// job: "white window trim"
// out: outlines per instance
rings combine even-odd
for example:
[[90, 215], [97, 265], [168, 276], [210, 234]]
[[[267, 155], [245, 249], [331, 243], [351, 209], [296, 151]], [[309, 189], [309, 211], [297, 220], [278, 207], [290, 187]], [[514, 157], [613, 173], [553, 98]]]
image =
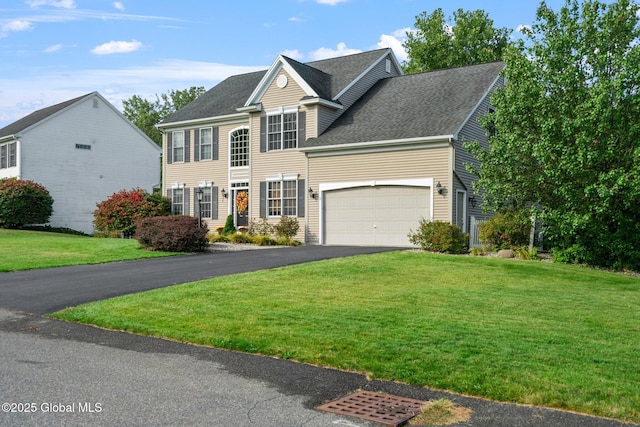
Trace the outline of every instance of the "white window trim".
[[[171, 155], [172, 163], [184, 163], [185, 161], [185, 133], [184, 129], [179, 131], [172, 131], [172, 141], [171, 148], [172, 152]], [[176, 160], [175, 151], [176, 153], [175, 139], [175, 135], [181, 133], [182, 133], [182, 160]]]
[[[297, 149], [298, 147], [299, 117], [299, 111], [298, 106], [281, 106], [279, 107], [265, 110], [267, 118], [266, 123], [267, 127], [266, 132], [266, 137], [267, 139], [266, 144], [267, 152], [274, 151], [280, 151]], [[296, 134], [295, 147], [291, 148], [284, 148], [284, 138], [285, 131], [284, 128], [284, 114], [296, 114]], [[280, 129], [280, 148], [270, 149], [269, 138], [270, 134], [268, 130], [269, 124], [269, 118], [274, 116], [281, 116]]]
[[[230, 131], [228, 135], [229, 147], [229, 155], [228, 164], [230, 169], [248, 169], [251, 164], [251, 132], [249, 126], [240, 126], [235, 128]], [[236, 132], [241, 130], [247, 130], [248, 134], [248, 143], [247, 162], [247, 166], [231, 166], [232, 147], [232, 135]]]
[[467, 225], [467, 192], [464, 190], [457, 189], [459, 190], [456, 190], [456, 221], [457, 223], [457, 219], [458, 215], [457, 215], [459, 207], [457, 203], [458, 201], [458, 196], [459, 194], [463, 194], [463, 204], [462, 209], [463, 207], [462, 218], [462, 225], [458, 224], [455, 224], [459, 226], [460, 226], [462, 231], [466, 233]]
[[[292, 215], [285, 215], [289, 217], [297, 217], [299, 209], [298, 202], [298, 186], [299, 174], [287, 173], [280, 173], [275, 175], [266, 176], [267, 185], [266, 190], [267, 192], [266, 197], [267, 205], [266, 207], [267, 211], [266, 213], [268, 218], [278, 218], [283, 216], [284, 206], [284, 182], [295, 182], [295, 189], [296, 193], [295, 198], [295, 213]], [[269, 200], [273, 200], [269, 198], [269, 184], [275, 182], [280, 182], [280, 215], [271, 215], [269, 211]]]
[[[213, 160], [213, 127], [209, 126], [210, 127], [205, 127], [199, 128], [199, 140], [200, 138], [199, 144], [198, 151], [199, 149], [198, 157], [199, 161], [209, 161]], [[209, 145], [211, 148], [210, 153], [210, 157], [208, 158], [204, 158], [203, 160], [202, 153], [202, 131], [207, 129], [210, 130], [210, 134], [211, 138], [210, 140], [210, 144], [206, 144], [204, 145]]]

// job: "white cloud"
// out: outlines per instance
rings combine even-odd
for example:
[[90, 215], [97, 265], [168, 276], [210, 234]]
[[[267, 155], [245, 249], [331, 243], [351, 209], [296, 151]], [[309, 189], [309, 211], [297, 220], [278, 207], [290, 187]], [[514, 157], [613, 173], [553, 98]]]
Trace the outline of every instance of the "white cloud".
[[98, 46], [91, 50], [91, 53], [99, 55], [106, 55], [120, 53], [126, 53], [133, 52], [139, 49], [143, 46], [141, 42], [134, 40], [130, 41], [111, 41]]
[[114, 7], [119, 10], [122, 11], [126, 10], [125, 9], [125, 7], [122, 2], [116, 1], [118, 2], [114, 2]]
[[290, 17], [288, 20], [292, 22], [304, 22], [306, 21], [299, 17], [297, 17], [293, 16], [295, 17]]
[[310, 60], [312, 61], [325, 59], [354, 54], [362, 52], [361, 50], [348, 48], [344, 42], [340, 42], [335, 49], [328, 48], [322, 47], [316, 50], [311, 52], [309, 55]]
[[296, 49], [292, 50], [286, 50], [281, 52], [281, 54], [288, 57], [299, 61], [303, 59], [304, 59], [304, 55], [301, 53]]
[[52, 53], [61, 50], [63, 47], [63, 45], [61, 44], [55, 44], [44, 49], [43, 52], [46, 53]]
[[68, 9], [72, 9], [76, 7], [75, 0], [27, 0], [26, 3], [32, 8], [37, 8], [41, 6], [47, 6], [58, 7]]
[[408, 55], [406, 51], [403, 46], [403, 43], [406, 39], [406, 33], [412, 30], [409, 28], [405, 28], [394, 31], [391, 35], [383, 34], [380, 36], [380, 40], [377, 44], [377, 48], [391, 48], [394, 53], [400, 62], [406, 61], [408, 59]]
[[340, 3], [345, 3], [349, 0], [317, 0], [315, 1], [319, 4], [324, 4], [334, 6]]
[[6, 23], [2, 25], [2, 33], [15, 32], [24, 31], [32, 29], [33, 27], [30, 21], [24, 20], [14, 20]]

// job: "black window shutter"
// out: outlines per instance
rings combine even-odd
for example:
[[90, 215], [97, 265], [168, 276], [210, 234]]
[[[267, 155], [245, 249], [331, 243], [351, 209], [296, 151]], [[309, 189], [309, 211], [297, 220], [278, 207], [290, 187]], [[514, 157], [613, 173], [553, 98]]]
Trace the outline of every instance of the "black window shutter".
[[190, 216], [190, 197], [189, 188], [185, 186], [184, 188], [183, 195], [184, 199], [183, 200], [183, 206], [184, 210], [183, 214], [188, 216], [189, 214]]
[[306, 112], [301, 110], [298, 114], [298, 147], [303, 147], [306, 137]]
[[297, 205], [297, 209], [298, 217], [305, 217], [305, 203], [306, 187], [304, 179], [299, 179], [298, 182]]
[[262, 116], [261, 118], [260, 116], [260, 152], [266, 152], [267, 150], [267, 118], [266, 116]]
[[194, 133], [194, 162], [196, 162], [200, 161], [200, 130], [195, 128]]
[[218, 188], [219, 187], [215, 186], [210, 190], [212, 191], [211, 198], [211, 218], [214, 219], [218, 219]]
[[267, 216], [267, 183], [266, 181], [262, 181], [261, 183], [260, 181], [260, 217], [262, 218], [266, 218]]
[[172, 132], [169, 131], [167, 134], [167, 155], [166, 153], [167, 164], [171, 164], [172, 162]]
[[185, 130], [184, 133], [184, 161], [185, 163], [190, 161], [190, 139], [191, 131], [189, 130]]
[[218, 127], [214, 127], [212, 131], [212, 160], [218, 160], [219, 158], [219, 129]]

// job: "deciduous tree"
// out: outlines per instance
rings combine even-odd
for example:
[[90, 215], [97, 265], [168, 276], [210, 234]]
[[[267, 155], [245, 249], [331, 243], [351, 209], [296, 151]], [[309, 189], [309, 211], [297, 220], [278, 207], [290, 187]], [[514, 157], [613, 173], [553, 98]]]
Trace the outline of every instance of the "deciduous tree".
[[453, 15], [453, 21], [446, 19], [443, 10], [439, 8], [430, 14], [423, 12], [415, 18], [415, 31], [407, 32], [407, 39], [403, 45], [408, 54], [408, 59], [403, 65], [404, 73], [414, 73], [491, 62], [501, 60], [503, 51], [509, 43], [511, 30], [504, 28], [495, 28], [493, 22], [483, 10], [467, 11], [459, 8]]
[[506, 51], [505, 87], [496, 92], [492, 99], [496, 112], [484, 120], [485, 127], [496, 129], [487, 149], [476, 142], [468, 147], [480, 160], [478, 188], [486, 193], [486, 207], [494, 209], [506, 204], [538, 206], [545, 225], [545, 241], [553, 246], [558, 258], [568, 261], [610, 267], [640, 268], [640, 35], [638, 5], [629, 0], [619, 0], [609, 4], [590, 0], [580, 3], [576, 0], [568, 0], [558, 13], [542, 2], [538, 10], [536, 23], [521, 42]]

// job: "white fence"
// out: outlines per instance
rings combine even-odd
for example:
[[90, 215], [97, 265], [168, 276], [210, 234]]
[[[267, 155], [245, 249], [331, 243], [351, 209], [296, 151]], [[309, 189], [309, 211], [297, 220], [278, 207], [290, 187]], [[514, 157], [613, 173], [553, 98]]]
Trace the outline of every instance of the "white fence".
[[479, 241], [479, 225], [485, 221], [477, 220], [475, 216], [470, 216], [470, 232], [469, 247], [471, 248], [476, 247], [480, 247], [481, 245]]

